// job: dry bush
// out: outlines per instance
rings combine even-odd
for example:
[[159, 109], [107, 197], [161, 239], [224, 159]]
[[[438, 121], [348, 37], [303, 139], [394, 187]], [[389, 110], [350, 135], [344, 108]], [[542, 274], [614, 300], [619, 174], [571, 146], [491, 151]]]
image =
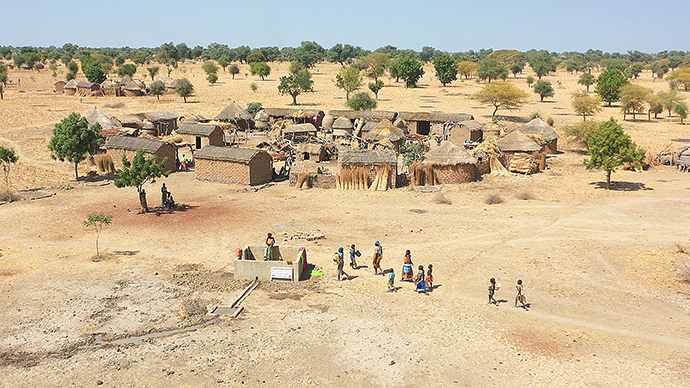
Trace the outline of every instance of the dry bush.
[[690, 262], [686, 261], [682, 261], [679, 263], [679, 267], [680, 273], [683, 279], [686, 283], [690, 283]]
[[503, 198], [497, 194], [491, 194], [486, 198], [485, 203], [489, 205], [495, 204], [499, 204], [504, 202]]
[[452, 203], [442, 192], [438, 192], [434, 194], [432, 198], [432, 202], [436, 204], [442, 204], [451, 205]]
[[546, 124], [552, 127], [553, 127], [555, 122], [553, 118], [554, 117], [548, 117]]
[[522, 200], [533, 200], [534, 198], [534, 196], [531, 191], [527, 190], [522, 190], [516, 194], [516, 198]]
[[121, 102], [116, 102], [118, 103], [106, 104], [102, 105], [106, 108], [110, 108], [114, 109], [121, 108], [125, 106], [125, 103]]
[[676, 244], [677, 249], [676, 253], [678, 253], [689, 254], [681, 244]]

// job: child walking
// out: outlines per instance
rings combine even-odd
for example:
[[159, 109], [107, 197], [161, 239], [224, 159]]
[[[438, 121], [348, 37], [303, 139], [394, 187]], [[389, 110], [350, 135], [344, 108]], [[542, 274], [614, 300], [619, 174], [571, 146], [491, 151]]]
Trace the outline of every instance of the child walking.
[[396, 292], [397, 290], [394, 285], [395, 278], [395, 274], [393, 269], [392, 268], [388, 276], [388, 291], [391, 292]]
[[420, 293], [425, 293], [428, 291], [427, 290], [425, 282], [425, 274], [423, 265], [419, 265], [417, 275], [415, 279], [416, 287], [416, 291]]
[[355, 244], [351, 244], [350, 250], [349, 252], [350, 260], [350, 264], [352, 269], [358, 269], [358, 265], [356, 261], [356, 258], [358, 254], [358, 252], [355, 247]]
[[427, 273], [426, 280], [428, 284], [429, 290], [433, 291], [433, 275], [432, 273], [433, 269], [433, 265], [429, 263]]
[[514, 307], [517, 307], [518, 300], [519, 301], [521, 302], [521, 307], [526, 308], [524, 292], [523, 288], [522, 281], [523, 280], [519, 279], [516, 286], [517, 294], [516, 294]]
[[337, 280], [341, 282], [341, 276], [345, 276], [345, 280], [349, 280], [349, 275], [344, 272], [344, 251], [342, 247], [340, 247], [337, 252], [335, 252], [333, 259], [337, 266]]
[[496, 300], [495, 301], [494, 296], [496, 289], [496, 281], [495, 277], [490, 279], [490, 284], [488, 288], [488, 292], [489, 300], [488, 304], [498, 304]]

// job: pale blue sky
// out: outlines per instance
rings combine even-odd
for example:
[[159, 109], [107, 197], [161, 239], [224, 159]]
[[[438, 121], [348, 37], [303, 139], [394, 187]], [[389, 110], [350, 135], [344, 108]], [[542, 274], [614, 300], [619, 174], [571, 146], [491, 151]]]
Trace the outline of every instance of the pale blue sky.
[[425, 45], [452, 52], [483, 48], [527, 50], [533, 48], [554, 51], [584, 51], [590, 48], [611, 52], [633, 50], [652, 53], [664, 50], [690, 50], [690, 0], [610, 0], [544, 1], [540, 0], [510, 1], [503, 0], [465, 1], [432, 0], [424, 1], [403, 0], [384, 2], [357, 0], [322, 2], [302, 0], [285, 1], [143, 0], [98, 1], [67, 0], [55, 1], [27, 0], [2, 0], [3, 17], [0, 26], [0, 45], [62, 46], [65, 42], [90, 47], [156, 47], [165, 42], [186, 43], [191, 47], [216, 42], [234, 47], [245, 44], [252, 47], [269, 46], [298, 46], [303, 40], [313, 40], [327, 48], [337, 43], [348, 43], [372, 50], [388, 44], [404, 49], [409, 48], [419, 50]]

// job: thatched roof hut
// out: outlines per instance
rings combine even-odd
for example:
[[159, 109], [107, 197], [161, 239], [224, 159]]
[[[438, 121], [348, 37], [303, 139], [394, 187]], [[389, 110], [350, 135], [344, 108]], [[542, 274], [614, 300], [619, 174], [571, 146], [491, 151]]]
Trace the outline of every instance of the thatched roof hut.
[[379, 123], [370, 131], [364, 135], [364, 139], [372, 143], [379, 142], [385, 139], [391, 142], [394, 150], [398, 152], [405, 140], [405, 134], [403, 130], [393, 125], [391, 121], [384, 119]]
[[94, 110], [87, 115], [86, 118], [89, 126], [93, 126], [95, 123], [99, 123], [102, 130], [107, 130], [120, 129], [121, 126], [104, 114], [99, 111], [97, 107], [94, 107]]
[[320, 162], [328, 160], [328, 156], [325, 145], [318, 143], [304, 143], [299, 145], [297, 153], [298, 160], [308, 160], [316, 162]]
[[523, 126], [518, 128], [517, 130], [525, 134], [538, 135], [542, 137], [546, 143], [546, 149], [551, 153], [557, 153], [557, 142], [560, 135], [550, 126], [538, 117]]
[[252, 127], [253, 123], [251, 115], [247, 111], [241, 107], [235, 102], [233, 102], [227, 106], [216, 116], [214, 120], [222, 122], [234, 123], [241, 129], [248, 129]]
[[343, 117], [338, 117], [331, 126], [334, 136], [352, 136], [354, 127], [350, 119]]
[[234, 147], [219, 147], [210, 145], [204, 147], [195, 154], [195, 167], [196, 179], [214, 181], [228, 183], [235, 183], [253, 185], [266, 183], [271, 181], [273, 172], [272, 159], [271, 155], [266, 151], [255, 149], [249, 149]]
[[67, 82], [63, 80], [60, 80], [54, 83], [54, 92], [59, 93], [64, 93], [64, 88], [67, 83]]
[[543, 148], [533, 140], [521, 132], [516, 130], [497, 141], [496, 144], [500, 148], [502, 152], [507, 153], [523, 152], [528, 153], [537, 153]]
[[423, 161], [414, 164], [410, 166], [410, 170], [412, 177], [412, 184], [419, 185], [453, 184], [476, 181], [477, 175], [477, 166], [478, 160], [469, 154], [464, 147], [456, 145], [449, 141], [443, 141], [440, 146], [432, 147], [429, 152], [425, 155]]
[[125, 75], [120, 82], [119, 82], [121, 86], [125, 86], [126, 85], [133, 81], [131, 77], [129, 75]]
[[69, 95], [73, 95], [76, 94], [78, 81], [77, 83], [76, 79], [72, 79], [64, 85], [64, 93]]
[[135, 82], [131, 79], [128, 83], [123, 86], [122, 87], [123, 94], [126, 96], [141, 96], [145, 93], [144, 92], [140, 86]]
[[363, 119], [369, 121], [380, 121], [384, 119], [387, 119], [391, 121], [395, 120], [398, 114], [397, 112], [387, 111], [364, 111], [342, 110], [331, 110], [327, 113], [334, 117], [344, 117], [350, 120], [359, 119]]
[[431, 129], [432, 125], [437, 126], [442, 124], [452, 122], [454, 123], [471, 120], [475, 120], [473, 116], [469, 114], [455, 113], [427, 112], [399, 112], [398, 119], [403, 119], [407, 124], [407, 128], [413, 133], [424, 135], [428, 135], [432, 132]]
[[113, 160], [117, 169], [122, 168], [122, 156], [125, 155], [131, 161], [134, 155], [138, 150], [142, 150], [146, 154], [156, 156], [156, 162], [161, 163], [167, 156], [167, 161], [164, 167], [165, 170], [176, 171], [177, 163], [177, 154], [175, 146], [168, 142], [146, 138], [125, 136], [114, 136], [104, 145]]
[[468, 151], [464, 147], [456, 145], [448, 141], [443, 141], [440, 146], [432, 147], [424, 157], [423, 163], [435, 166], [447, 166], [465, 164], [477, 164], [477, 159], [470, 155]]
[[338, 173], [336, 177], [337, 187], [341, 189], [352, 189], [385, 190], [396, 187], [397, 183], [397, 157], [394, 151], [348, 150], [341, 150], [338, 158], [339, 166]]
[[224, 146], [224, 133], [220, 126], [213, 124], [204, 124], [183, 122], [175, 131], [176, 134], [182, 137], [182, 141], [189, 144], [194, 144], [194, 149], [200, 149], [206, 145], [219, 146]]

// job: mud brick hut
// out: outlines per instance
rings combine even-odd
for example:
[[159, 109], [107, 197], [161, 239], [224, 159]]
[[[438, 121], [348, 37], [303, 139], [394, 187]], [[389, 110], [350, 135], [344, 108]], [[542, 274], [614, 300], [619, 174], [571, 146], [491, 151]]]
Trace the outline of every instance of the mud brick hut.
[[77, 82], [77, 93], [84, 96], [89, 95], [93, 92], [96, 91], [100, 90], [100, 84], [96, 83], [86, 82]]
[[176, 134], [182, 137], [182, 142], [194, 145], [192, 149], [199, 150], [207, 145], [218, 146], [224, 146], [224, 133], [220, 126], [212, 124], [182, 123], [175, 131]]
[[473, 116], [469, 114], [455, 113], [423, 112], [399, 112], [398, 119], [402, 119], [407, 124], [407, 128], [410, 133], [414, 133], [422, 135], [429, 135], [433, 133], [442, 133], [442, 125], [449, 123], [457, 123], [474, 120]]
[[515, 154], [526, 154], [533, 158], [537, 158], [543, 147], [530, 138], [526, 135], [516, 129], [515, 131], [496, 141], [496, 144], [506, 158], [506, 162], [509, 162]]
[[168, 142], [145, 138], [125, 136], [114, 136], [104, 145], [113, 161], [116, 169], [122, 169], [122, 156], [124, 155], [131, 161], [138, 150], [143, 150], [145, 158], [149, 158], [155, 155], [157, 163], [161, 163], [167, 157], [164, 169], [168, 171], [176, 171], [177, 166], [176, 149], [174, 145]]
[[328, 154], [326, 148], [323, 144], [315, 143], [304, 143], [299, 145], [297, 152], [297, 159], [300, 160], [305, 161], [307, 160], [315, 162], [320, 162], [328, 160]]
[[538, 117], [521, 127], [517, 128], [517, 130], [525, 134], [538, 135], [542, 137], [546, 143], [544, 148], [546, 152], [552, 154], [557, 153], [557, 143], [560, 136], [555, 130]]
[[318, 109], [306, 109], [284, 108], [264, 108], [260, 111], [267, 115], [269, 120], [275, 121], [276, 120], [292, 120], [292, 122], [296, 124], [309, 123], [318, 128], [322, 126], [325, 115], [323, 111]]
[[444, 139], [449, 141], [456, 145], [461, 146], [468, 140], [472, 142], [481, 142], [483, 139], [483, 131], [484, 125], [474, 120], [465, 121], [454, 123], [449, 123], [443, 126], [442, 131]]
[[128, 97], [137, 96], [143, 96], [144, 94], [144, 90], [142, 90], [142, 89], [139, 84], [138, 84], [132, 80], [131, 80], [121, 88], [122, 90], [123, 95]]
[[271, 155], [267, 152], [262, 150], [231, 147], [205, 146], [200, 151], [195, 154], [195, 167], [196, 179], [220, 182], [225, 183], [235, 183], [249, 185], [258, 185], [272, 181], [273, 168]]
[[57, 93], [64, 93], [64, 88], [67, 83], [66, 81], [60, 80], [54, 83], [54, 92]]
[[312, 124], [308, 123], [303, 123], [301, 124], [297, 124], [289, 125], [282, 129], [282, 138], [298, 143], [301, 142], [307, 142], [312, 137], [317, 137], [317, 129]]
[[338, 117], [333, 123], [331, 127], [333, 131], [333, 136], [339, 136], [343, 137], [352, 136], [354, 128], [352, 122], [348, 118], [344, 117]]
[[395, 188], [397, 184], [397, 158], [395, 152], [391, 151], [351, 150], [341, 150], [339, 156], [339, 166], [336, 181], [337, 188], [345, 190], [349, 189], [370, 190], [385, 190]]
[[371, 143], [379, 143], [392, 149], [398, 154], [401, 146], [404, 144], [406, 138], [403, 130], [393, 125], [393, 123], [387, 119], [384, 119], [375, 127], [369, 132], [364, 135], [365, 140]]
[[234, 102], [224, 108], [215, 118], [216, 121], [235, 124], [239, 129], [251, 129], [253, 126], [252, 116], [244, 109], [240, 107], [237, 103]]
[[172, 94], [176, 93], [176, 88], [178, 80], [176, 79], [166, 85], [166, 92], [170, 94]]
[[440, 146], [434, 147], [426, 154], [423, 161], [414, 164], [409, 168], [412, 175], [412, 181], [414, 185], [457, 184], [475, 181], [477, 178], [477, 166], [478, 160], [469, 154], [463, 146], [456, 145], [449, 141], [443, 141]]
[[104, 96], [121, 96], [122, 94], [121, 86], [119, 83], [108, 80], [107, 80], [102, 83], [101, 84], [101, 90]]
[[63, 89], [65, 94], [70, 95], [75, 95], [77, 91], [77, 84], [78, 82], [74, 79], [72, 79], [64, 85]]
[[178, 116], [174, 112], [168, 111], [150, 111], [139, 114], [144, 119], [150, 121], [154, 125], [156, 132], [159, 136], [168, 135], [178, 128]]
[[367, 121], [372, 121], [379, 122], [384, 119], [388, 119], [389, 121], [394, 122], [399, 114], [397, 112], [387, 111], [364, 111], [342, 110], [330, 110], [328, 114], [334, 117], [343, 117], [348, 119], [352, 121], [356, 119]]

